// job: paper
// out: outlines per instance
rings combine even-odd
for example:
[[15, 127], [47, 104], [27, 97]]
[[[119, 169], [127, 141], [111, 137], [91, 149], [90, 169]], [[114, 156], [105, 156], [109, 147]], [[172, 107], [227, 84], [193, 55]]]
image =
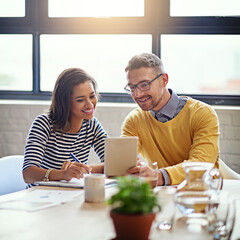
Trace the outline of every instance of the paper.
[[82, 191], [75, 191], [57, 190], [34, 190], [30, 192], [23, 197], [19, 198], [23, 201], [30, 202], [47, 202], [60, 203], [64, 203], [74, 199], [76, 197], [82, 194]]
[[[66, 187], [73, 188], [79, 188], [83, 189], [84, 187], [84, 178], [81, 178], [79, 179], [74, 178], [70, 181], [61, 180], [59, 181], [46, 181], [48, 182], [43, 181], [35, 182], [34, 184], [38, 185], [47, 186]], [[116, 183], [116, 179], [105, 179], [105, 186], [108, 186]]]
[[50, 207], [57, 205], [59, 205], [55, 203], [43, 202], [29, 202], [14, 200], [9, 200], [11, 201], [0, 202], [0, 209], [17, 210], [30, 211], [30, 212], [39, 210]]
[[76, 197], [84, 193], [82, 191], [50, 190], [34, 190], [21, 197], [16, 199], [5, 201], [0, 201], [0, 209], [25, 210], [23, 211], [35, 211], [54, 206], [73, 200]]

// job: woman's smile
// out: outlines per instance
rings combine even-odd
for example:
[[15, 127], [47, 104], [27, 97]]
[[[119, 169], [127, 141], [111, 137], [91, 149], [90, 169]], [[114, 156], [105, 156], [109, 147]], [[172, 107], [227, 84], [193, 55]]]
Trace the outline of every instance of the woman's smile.
[[83, 113], [88, 115], [92, 115], [94, 111], [94, 108], [90, 108], [92, 109], [82, 110]]

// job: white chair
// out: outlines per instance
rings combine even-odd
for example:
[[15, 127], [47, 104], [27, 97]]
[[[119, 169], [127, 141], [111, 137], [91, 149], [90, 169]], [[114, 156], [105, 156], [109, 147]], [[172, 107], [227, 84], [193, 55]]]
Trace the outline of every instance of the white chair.
[[227, 165], [227, 164], [222, 161], [224, 160], [219, 159], [219, 169], [221, 174], [224, 179], [235, 179], [240, 180], [240, 174], [239, 174], [233, 170], [228, 166]]
[[10, 156], [2, 157], [0, 160], [0, 195], [1, 195], [18, 191], [25, 189], [27, 184], [24, 181], [22, 174], [22, 169], [24, 157], [23, 155], [12, 155]]

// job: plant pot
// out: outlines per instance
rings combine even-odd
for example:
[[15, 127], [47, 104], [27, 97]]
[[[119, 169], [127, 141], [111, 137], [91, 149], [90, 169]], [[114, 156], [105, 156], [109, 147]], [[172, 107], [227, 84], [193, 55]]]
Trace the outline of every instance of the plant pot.
[[117, 213], [113, 211], [110, 211], [110, 217], [112, 218], [114, 225], [116, 234], [116, 238], [114, 239], [120, 240], [124, 240], [128, 239], [135, 240], [133, 239], [140, 240], [147, 240], [149, 235], [153, 220], [154, 220], [156, 215], [155, 213], [145, 214], [131, 214]]

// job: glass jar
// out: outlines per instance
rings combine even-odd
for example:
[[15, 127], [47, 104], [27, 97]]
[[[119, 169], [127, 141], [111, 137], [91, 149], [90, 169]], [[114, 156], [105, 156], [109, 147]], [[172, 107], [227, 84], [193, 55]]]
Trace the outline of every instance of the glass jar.
[[[212, 199], [215, 198], [219, 191], [221, 190], [223, 181], [220, 173], [218, 169], [214, 168], [213, 163], [203, 162], [187, 162], [183, 164], [183, 168], [186, 174], [185, 180], [178, 186], [177, 191], [174, 197], [174, 200], [179, 210], [185, 217], [189, 218], [206, 219]], [[207, 224], [205, 220], [200, 220], [201, 224]]]
[[214, 167], [213, 163], [207, 162], [186, 162], [182, 164], [182, 166], [186, 175], [185, 179], [178, 187], [177, 192], [182, 191], [200, 191], [213, 190], [217, 191], [221, 189], [222, 187], [222, 183], [223, 181], [220, 173], [218, 169], [214, 168]]

